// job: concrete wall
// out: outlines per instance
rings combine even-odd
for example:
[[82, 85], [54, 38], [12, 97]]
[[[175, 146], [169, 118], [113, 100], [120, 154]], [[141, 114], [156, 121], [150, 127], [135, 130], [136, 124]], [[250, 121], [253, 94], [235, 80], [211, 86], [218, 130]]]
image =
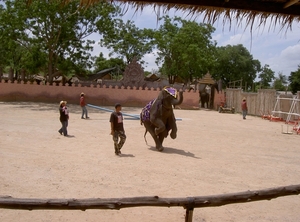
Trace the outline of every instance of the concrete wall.
[[[64, 100], [72, 104], [79, 104], [80, 92], [85, 92], [87, 103], [99, 106], [111, 106], [118, 102], [125, 106], [143, 107], [151, 100], [157, 97], [161, 89], [159, 88], [144, 88], [146, 89], [132, 87], [133, 89], [121, 87], [120, 88], [109, 86], [92, 85], [88, 86], [75, 85], [69, 86], [62, 86], [60, 83], [58, 86], [46, 84], [47, 85], [38, 85], [37, 83], [11, 82], [12, 81], [5, 82], [3, 79], [0, 83], [0, 101], [5, 101], [9, 102], [14, 101], [31, 101], [36, 102], [59, 103], [59, 101]], [[199, 95], [198, 91], [191, 90], [189, 93], [186, 89], [183, 95], [184, 97], [183, 102], [179, 107], [183, 109], [199, 109]]]

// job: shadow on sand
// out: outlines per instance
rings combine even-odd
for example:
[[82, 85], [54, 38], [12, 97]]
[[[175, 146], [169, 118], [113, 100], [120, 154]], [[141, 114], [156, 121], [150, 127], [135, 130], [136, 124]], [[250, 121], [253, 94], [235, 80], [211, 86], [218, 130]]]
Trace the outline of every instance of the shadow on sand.
[[118, 156], [123, 157], [136, 157], [134, 155], [130, 154], [125, 154], [123, 153]]
[[[195, 154], [191, 153], [192, 152], [187, 152], [183, 150], [177, 149], [176, 148], [164, 147], [164, 150], [160, 153], [167, 154], [176, 154], [185, 156], [194, 158], [198, 159], [202, 159], [200, 157], [196, 157]], [[151, 146], [149, 149], [149, 150], [157, 152], [159, 152], [155, 147]]]

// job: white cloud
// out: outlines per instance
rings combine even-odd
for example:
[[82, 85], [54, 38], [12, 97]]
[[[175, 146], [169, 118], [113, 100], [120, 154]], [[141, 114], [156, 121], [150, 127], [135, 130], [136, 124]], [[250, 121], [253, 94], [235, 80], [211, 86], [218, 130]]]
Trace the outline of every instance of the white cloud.
[[243, 45], [248, 42], [247, 40], [247, 36], [244, 35], [240, 33], [229, 37], [229, 39], [227, 39], [219, 44], [221, 45], [219, 46], [234, 45], [243, 44]]
[[288, 77], [292, 71], [296, 71], [298, 67], [299, 64], [300, 66], [300, 53], [299, 55], [300, 49], [300, 44], [296, 44], [298, 45], [289, 46], [281, 51], [280, 54], [277, 54], [267, 60], [268, 63], [272, 69], [277, 71], [276, 75], [280, 72]]
[[281, 56], [289, 60], [299, 61], [300, 57], [300, 53], [299, 55], [300, 49], [300, 44], [298, 44], [296, 45], [287, 47], [286, 49], [281, 52]]

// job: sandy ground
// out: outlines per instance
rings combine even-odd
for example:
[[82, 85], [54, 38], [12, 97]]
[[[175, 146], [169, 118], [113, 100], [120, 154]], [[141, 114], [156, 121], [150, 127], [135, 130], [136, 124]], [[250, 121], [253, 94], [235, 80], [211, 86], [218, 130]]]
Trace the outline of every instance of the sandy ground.
[[[177, 122], [178, 128], [178, 137], [175, 141], [168, 137], [164, 142], [165, 150], [159, 153], [154, 147], [154, 142], [148, 133], [147, 137], [148, 145], [143, 141], [144, 129], [137, 120], [128, 119], [124, 121], [127, 139], [120, 156], [115, 157], [108, 119], [111, 113], [91, 108], [88, 108], [90, 120], [82, 120], [80, 106], [70, 105], [70, 118], [68, 130], [73, 137], [67, 138], [56, 132], [60, 127], [57, 104], [34, 103], [0, 103], [1, 116], [0, 123], [0, 196], [10, 196], [18, 198], [109, 198], [147, 196], [172, 197], [189, 197], [231, 193], [290, 185], [300, 183], [300, 152], [299, 147], [300, 135], [288, 135], [281, 132], [282, 123], [272, 122], [248, 115], [247, 120], [242, 120], [241, 114], [221, 114], [215, 111], [201, 110], [175, 110], [175, 116], [181, 119]], [[184, 222], [185, 210], [181, 207], [141, 207], [116, 210], [59, 211], [55, 210], [16, 210], [0, 209], [0, 222], [55, 221], [103, 221]], [[193, 222], [263, 221], [290, 222], [300, 221], [300, 196], [288, 196], [271, 200], [209, 208], [198, 208], [194, 210]], [[139, 114], [141, 108], [123, 107], [123, 113]]]

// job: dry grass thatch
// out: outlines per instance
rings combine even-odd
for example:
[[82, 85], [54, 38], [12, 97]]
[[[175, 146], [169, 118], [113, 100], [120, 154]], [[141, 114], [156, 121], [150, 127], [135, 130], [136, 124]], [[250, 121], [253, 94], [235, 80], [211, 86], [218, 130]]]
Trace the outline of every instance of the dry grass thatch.
[[[269, 29], [279, 26], [281, 30], [287, 30], [292, 28], [292, 22], [300, 23], [300, 4], [299, 0], [258, 0], [254, 2], [245, 0], [224, 0], [224, 2], [211, 0], [207, 0], [197, 1], [199, 0], [190, 1], [193, 3], [187, 4], [185, 0], [169, 1], [171, 0], [149, 1], [141, 0], [137, 1], [115, 0], [80, 0], [81, 7], [90, 7], [100, 2], [105, 1], [118, 4], [126, 8], [130, 6], [136, 9], [136, 12], [140, 11], [142, 12], [145, 7], [152, 6], [154, 12], [159, 18], [159, 15], [173, 9], [187, 13], [189, 16], [196, 17], [201, 15], [205, 17], [203, 21], [212, 24], [220, 20], [221, 20], [224, 25], [228, 23], [231, 27], [233, 22], [236, 22], [237, 26], [241, 25], [241, 21], [246, 21], [246, 26], [248, 26], [252, 29], [256, 21], [259, 27], [269, 25]], [[74, 0], [59, 0], [62, 2], [67, 3]], [[27, 0], [29, 3], [35, 0]]]

